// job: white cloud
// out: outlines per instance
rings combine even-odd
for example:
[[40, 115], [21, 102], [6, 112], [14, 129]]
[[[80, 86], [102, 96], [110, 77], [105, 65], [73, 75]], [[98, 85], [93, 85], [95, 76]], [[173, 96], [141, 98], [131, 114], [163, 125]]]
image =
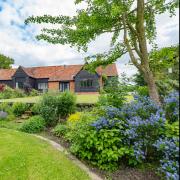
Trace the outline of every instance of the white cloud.
[[[54, 65], [65, 64], [78, 64], [83, 63], [83, 58], [87, 55], [95, 53], [107, 51], [111, 42], [109, 42], [111, 35], [107, 34], [101, 36], [97, 38], [95, 42], [90, 43], [88, 53], [79, 53], [75, 48], [73, 49], [68, 46], [56, 45], [52, 45], [45, 42], [40, 41], [40, 42], [35, 39], [35, 35], [39, 34], [42, 25], [31, 25], [25, 26], [24, 21], [28, 16], [35, 15], [42, 15], [46, 14], [57, 15], [61, 14], [66, 15], [74, 15], [76, 11], [76, 7], [74, 4], [74, 0], [61, 0], [57, 1], [47, 0], [8, 0], [0, 1], [0, 52], [15, 59], [15, 66], [19, 65], [28, 66]], [[158, 31], [157, 42], [160, 47], [170, 45], [177, 43], [179, 38], [178, 33], [179, 20], [178, 17], [178, 10], [177, 12], [177, 16], [169, 19], [167, 14], [159, 16], [157, 19], [157, 33]], [[126, 74], [131, 75], [137, 71], [133, 66], [128, 65], [127, 63], [129, 59], [128, 54], [117, 61], [117, 65], [120, 73], [126, 72]], [[81, 6], [77, 7], [80, 8]]]

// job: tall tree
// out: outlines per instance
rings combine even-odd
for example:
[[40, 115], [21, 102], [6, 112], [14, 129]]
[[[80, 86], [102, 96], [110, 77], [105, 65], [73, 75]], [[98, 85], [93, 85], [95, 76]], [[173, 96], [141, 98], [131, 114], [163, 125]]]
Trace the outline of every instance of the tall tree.
[[[167, 95], [170, 91], [175, 90], [179, 90], [179, 45], [173, 45], [175, 46], [165, 47], [164, 47], [160, 49], [152, 49], [154, 50], [149, 53], [149, 62], [151, 71], [152, 71], [155, 78], [156, 84], [161, 95]], [[144, 86], [146, 86], [147, 85], [143, 78], [143, 77], [142, 73], [137, 73], [135, 76], [134, 81], [137, 85]]]
[[97, 54], [86, 58], [86, 62], [91, 62], [87, 67], [94, 70], [97, 66], [110, 64], [114, 62], [123, 55], [128, 52], [132, 62], [138, 69], [143, 74], [144, 78], [148, 85], [150, 97], [160, 104], [159, 96], [152, 71], [150, 70], [147, 43], [152, 43], [156, 36], [155, 16], [163, 13], [167, 11], [169, 12], [171, 16], [175, 14], [175, 8], [178, 7], [178, 0], [138, 0], [76, 0], [75, 3], [78, 4], [82, 2], [87, 3], [85, 8], [77, 11], [77, 15], [73, 17], [63, 16], [62, 15], [55, 17], [48, 15], [35, 17], [33, 16], [28, 18], [25, 22], [28, 23], [43, 23], [60, 24], [59, 28], [54, 29], [46, 28], [42, 29], [42, 33], [36, 37], [39, 40], [44, 40], [54, 44], [70, 44], [70, 46], [76, 46], [80, 50], [87, 51], [88, 44], [98, 36], [104, 33], [112, 33], [112, 39], [110, 51], [101, 54]]
[[1, 68], [4, 69], [10, 69], [12, 64], [14, 63], [14, 60], [11, 58], [4, 55], [0, 54], [0, 70]]

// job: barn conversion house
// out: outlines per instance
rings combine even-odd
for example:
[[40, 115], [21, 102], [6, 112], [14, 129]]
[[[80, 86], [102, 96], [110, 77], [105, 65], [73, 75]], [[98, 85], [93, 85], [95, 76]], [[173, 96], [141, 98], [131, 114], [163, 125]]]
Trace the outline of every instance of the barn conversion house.
[[118, 76], [117, 67], [116, 69], [116, 64], [112, 64], [104, 68], [100, 67], [96, 69], [96, 73], [93, 74], [88, 72], [87, 70], [84, 70], [83, 65], [72, 65], [54, 66], [36, 67], [32, 67], [28, 68], [20, 66], [19, 68], [15, 69], [0, 69], [0, 84], [5, 84], [13, 88], [20, 88], [29, 87], [41, 91], [55, 90], [62, 91], [69, 90], [73, 92], [79, 93], [98, 92], [101, 87], [103, 87], [103, 74], [109, 78]]

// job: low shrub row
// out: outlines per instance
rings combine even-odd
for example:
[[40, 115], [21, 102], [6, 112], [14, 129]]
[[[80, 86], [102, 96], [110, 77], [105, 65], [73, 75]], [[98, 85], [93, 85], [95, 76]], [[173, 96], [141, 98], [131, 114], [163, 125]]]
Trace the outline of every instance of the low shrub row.
[[0, 88], [0, 99], [4, 99], [19, 98], [29, 96], [38, 96], [39, 94], [39, 92], [33, 89], [29, 92], [28, 93], [20, 89], [13, 89], [7, 86], [1, 85]]

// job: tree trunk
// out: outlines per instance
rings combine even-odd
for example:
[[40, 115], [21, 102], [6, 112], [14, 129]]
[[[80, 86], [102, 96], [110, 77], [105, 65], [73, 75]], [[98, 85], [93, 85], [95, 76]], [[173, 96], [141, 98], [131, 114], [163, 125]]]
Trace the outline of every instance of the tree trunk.
[[156, 102], [160, 105], [161, 104], [159, 95], [156, 84], [155, 85], [155, 81], [152, 71], [148, 68], [146, 69], [145, 67], [143, 70], [144, 78], [147, 84], [149, 92], [149, 96]]
[[149, 63], [148, 54], [146, 38], [144, 22], [145, 22], [144, 17], [144, 9], [145, 11], [144, 4], [144, 0], [137, 0], [137, 24], [136, 22], [137, 35], [139, 46], [140, 51], [142, 56], [140, 57], [141, 61], [140, 68], [144, 75], [144, 77], [148, 85], [149, 93], [150, 97], [159, 104], [160, 104], [160, 100], [158, 91], [156, 86], [154, 77], [152, 71], [150, 70]]

